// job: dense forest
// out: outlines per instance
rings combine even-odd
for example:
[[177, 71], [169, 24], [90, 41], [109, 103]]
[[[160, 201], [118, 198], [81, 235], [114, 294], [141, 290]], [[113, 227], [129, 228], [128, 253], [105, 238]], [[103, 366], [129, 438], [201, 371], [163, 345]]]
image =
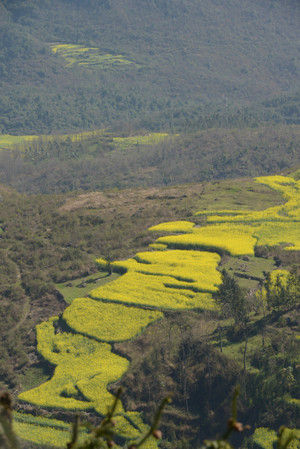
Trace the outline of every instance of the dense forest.
[[[258, 120], [273, 120], [286, 123], [299, 123], [299, 50], [297, 40], [300, 10], [298, 2], [293, 0], [241, 1], [231, 0], [223, 4], [217, 1], [146, 1], [139, 0], [115, 1], [65, 1], [61, 0], [40, 2], [25, 0], [9, 1], [1, 0], [0, 69], [1, 115], [0, 132], [14, 134], [36, 134], [117, 126], [122, 128], [130, 123], [137, 127], [150, 129], [184, 127], [197, 129], [226, 122], [232, 123], [240, 121], [250, 124]], [[68, 44], [96, 50], [96, 54], [85, 53], [86, 64], [82, 65], [82, 53], [78, 52], [73, 60], [66, 60], [63, 52], [53, 52], [51, 44]], [[103, 62], [104, 55], [111, 55], [111, 63]]]

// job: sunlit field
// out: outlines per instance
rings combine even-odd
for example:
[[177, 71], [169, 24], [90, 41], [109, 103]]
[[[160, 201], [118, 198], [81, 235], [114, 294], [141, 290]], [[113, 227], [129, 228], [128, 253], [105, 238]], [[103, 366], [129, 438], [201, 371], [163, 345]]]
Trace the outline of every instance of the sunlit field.
[[[283, 245], [287, 251], [300, 249], [299, 202], [300, 182], [289, 177], [276, 176], [259, 178], [257, 181], [281, 192], [286, 200], [285, 204], [260, 211], [233, 211], [227, 210], [198, 212], [194, 215], [207, 216], [207, 221], [201, 221], [201, 226], [196, 226], [194, 222], [180, 221], [157, 224], [149, 228], [152, 233], [164, 233], [146, 251], [140, 252], [130, 259], [111, 262], [111, 269], [121, 276], [88, 291], [89, 297], [76, 298], [59, 319], [55, 317], [37, 326], [37, 349], [41, 356], [56, 368], [51, 379], [30, 390], [22, 392], [19, 396], [21, 402], [48, 409], [71, 411], [92, 411], [101, 416], [105, 415], [107, 408], [113, 401], [113, 395], [107, 390], [110, 384], [121, 379], [129, 366], [129, 360], [112, 352], [112, 343], [132, 339], [155, 321], [163, 318], [164, 311], [176, 311], [188, 309], [218, 313], [219, 308], [213, 296], [221, 282], [219, 266], [222, 255], [241, 256], [253, 256], [257, 245]], [[40, 444], [65, 445], [66, 425], [59, 421], [44, 421], [28, 415], [17, 419], [16, 428], [29, 440]], [[147, 428], [138, 412], [126, 412], [120, 402], [117, 411], [115, 431], [126, 440], [138, 438]], [[254, 442], [263, 449], [271, 449], [275, 439], [274, 432], [260, 427], [254, 434]], [[288, 278], [288, 271], [276, 269], [271, 273], [271, 284], [275, 289], [278, 278], [284, 284]], [[224, 347], [238, 360], [242, 358], [240, 344]], [[96, 262], [101, 270], [107, 270], [107, 261], [100, 257]], [[157, 447], [157, 441], [148, 441], [149, 449]], [[257, 345], [255, 335], [249, 342], [249, 347]], [[74, 333], [62, 331], [64, 324]]]

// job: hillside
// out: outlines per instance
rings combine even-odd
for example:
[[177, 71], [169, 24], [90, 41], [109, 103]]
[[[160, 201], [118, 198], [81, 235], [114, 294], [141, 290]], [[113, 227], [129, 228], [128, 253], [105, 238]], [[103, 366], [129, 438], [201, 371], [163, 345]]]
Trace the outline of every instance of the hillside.
[[[142, 132], [143, 134], [118, 134], [101, 130], [91, 134], [87, 133], [59, 136], [44, 136], [31, 140], [34, 136], [26, 136], [16, 139], [12, 136], [0, 136], [0, 147], [7, 149], [0, 151], [0, 182], [12, 187], [23, 193], [46, 194], [81, 190], [85, 191], [114, 188], [126, 188], [170, 186], [184, 183], [199, 182], [249, 176], [257, 176], [289, 171], [289, 167], [300, 164], [300, 125], [263, 125], [252, 128], [215, 128], [194, 132], [174, 134]], [[14, 145], [9, 144], [21, 140]]]
[[19, 1], [1, 0], [0, 35], [0, 74], [1, 112], [0, 131], [5, 134], [36, 134], [117, 126], [122, 127], [129, 124], [149, 128], [149, 122], [157, 128], [163, 122], [165, 129], [172, 129], [181, 116], [181, 122], [191, 125], [191, 121], [202, 122], [212, 121], [216, 115], [235, 115], [240, 108], [247, 107], [246, 115], [255, 115], [261, 120], [277, 120], [298, 123], [299, 99], [299, 48], [298, 44], [300, 5], [296, 0], [237, 1], [155, 0], [150, 1], [134, 0], [76, 1], [60, 0], [39, 2], [26, 0]]
[[[286, 251], [269, 217], [285, 228], [286, 240], [298, 244], [294, 202], [299, 198], [292, 193], [297, 184], [290, 178], [278, 177], [264, 178], [258, 183], [251, 179], [233, 180], [148, 190], [131, 190], [48, 196], [46, 204], [43, 195], [27, 197], [2, 187], [3, 208], [1, 245], [6, 268], [3, 273], [2, 294], [6, 301], [5, 321], [14, 320], [13, 332], [2, 325], [5, 356], [1, 374], [2, 381], [16, 392], [24, 391], [17, 416], [18, 427], [30, 441], [37, 435], [33, 430], [42, 422], [38, 443], [50, 441], [42, 429], [65, 429], [63, 421], [73, 419], [68, 407], [74, 400], [84, 409], [86, 404], [76, 390], [68, 384], [60, 398], [64, 411], [57, 412], [55, 375], [51, 381], [53, 386], [51, 403], [55, 409], [49, 410], [45, 381], [52, 375], [54, 369], [41, 356], [66, 370], [68, 365], [65, 357], [72, 357], [73, 347], [84, 354], [86, 349], [111, 365], [107, 382], [114, 380], [124, 371], [128, 370], [121, 383], [128, 388], [122, 403], [126, 409], [125, 419], [131, 422], [143, 411], [147, 420], [166, 389], [176, 392], [173, 405], [167, 414], [163, 426], [165, 439], [161, 447], [180, 447], [180, 438], [189, 444], [214, 434], [224, 421], [223, 407], [228, 410], [228, 393], [236, 382], [244, 382], [240, 407], [243, 419], [255, 425], [276, 427], [279, 423], [297, 424], [297, 341], [295, 337], [299, 324], [297, 306], [273, 306], [266, 312], [253, 293], [264, 280], [266, 273], [277, 268], [291, 270], [299, 265], [299, 251]], [[211, 284], [220, 282], [213, 257], [219, 258], [222, 253], [221, 262], [247, 292], [247, 357], [245, 366], [245, 329], [234, 324], [231, 316], [217, 316], [208, 293], [216, 290]], [[104, 302], [105, 311], [95, 310], [89, 315], [95, 317], [114, 307], [115, 323], [119, 321], [117, 308], [124, 318], [131, 288], [126, 276], [117, 277], [124, 267], [135, 270], [134, 260], [140, 265], [135, 274], [134, 291], [138, 289], [149, 305], [145, 309], [138, 303], [127, 318], [128, 325], [114, 332], [110, 320], [100, 320], [97, 325], [86, 326], [86, 318], [79, 318], [81, 303], [85, 301], [87, 309], [95, 306], [93, 298], [104, 295], [110, 303]], [[184, 241], [191, 231], [198, 240], [198, 249], [203, 245], [206, 229], [214, 228], [219, 216], [228, 234], [232, 221], [238, 221], [239, 234], [230, 238], [214, 235], [216, 249], [222, 237], [223, 249], [217, 254], [191, 250], [162, 251], [167, 243], [172, 249], [172, 241]], [[127, 342], [127, 332], [139, 333], [138, 328], [160, 317], [153, 308], [155, 295], [148, 296], [149, 285], [140, 281], [147, 274], [161, 273], [150, 287], [159, 290], [164, 318], [152, 325], [140, 336]], [[138, 251], [135, 259], [111, 263], [115, 274], [97, 272], [93, 260], [101, 255], [109, 260], [132, 257]], [[260, 242], [252, 255], [250, 249], [254, 242], [249, 235], [254, 215], [260, 221]], [[171, 305], [175, 298], [190, 308], [202, 297], [203, 305], [193, 311], [180, 312]], [[79, 381], [77, 385], [101, 415], [104, 408]], [[204, 254], [211, 254], [211, 261], [204, 264], [212, 271], [203, 277], [199, 268]], [[294, 381], [285, 385], [281, 383], [281, 376], [290, 365]], [[28, 403], [42, 406], [43, 418], [33, 418], [34, 408]], [[39, 355], [37, 355], [33, 325], [44, 321], [38, 328]], [[172, 283], [173, 295], [162, 292], [162, 282]], [[187, 284], [186, 263], [193, 282], [185, 291], [179, 283]], [[180, 262], [167, 260], [178, 252], [187, 254]], [[31, 398], [30, 388], [38, 386], [44, 393]], [[122, 283], [123, 305], [114, 304]], [[111, 344], [113, 330], [113, 356], [109, 355], [107, 343], [95, 343], [107, 341]], [[275, 399], [279, 405], [275, 414], [269, 408]], [[132, 432], [123, 421], [117, 420], [123, 431]], [[220, 352], [220, 336], [217, 325], [221, 326], [223, 348]], [[256, 390], [263, 394], [264, 401], [259, 404]], [[73, 305], [68, 309], [59, 292]], [[139, 309], [149, 315], [134, 318]], [[131, 360], [131, 368], [123, 363], [124, 357]], [[187, 220], [199, 224], [193, 232], [191, 224]], [[51, 325], [59, 331], [51, 337]], [[245, 241], [245, 247], [236, 244], [237, 240]], [[54, 446], [63, 440], [52, 438]], [[69, 335], [68, 351], [64, 338]], [[279, 192], [285, 192], [285, 204]], [[86, 364], [92, 368], [95, 358]], [[192, 262], [193, 253], [200, 259]], [[151, 233], [145, 229], [149, 226], [153, 228]], [[100, 308], [103, 301], [95, 301]], [[154, 243], [152, 251], [146, 248]], [[189, 290], [188, 302], [184, 297]], [[60, 437], [66, 438], [66, 430]]]
[[[240, 449], [272, 449], [280, 424], [299, 429], [300, 415], [299, 385], [300, 273], [300, 58], [299, 36], [300, 8], [299, 0], [13, 0], [0, 0], [0, 390], [8, 390], [14, 399], [14, 425], [25, 449], [67, 447], [70, 424], [78, 413], [92, 424], [99, 423], [121, 384], [125, 390], [116, 410], [116, 448], [136, 441], [146, 431], [162, 398], [171, 390], [173, 398], [161, 422], [162, 440], [149, 439], [144, 449], [198, 449], [202, 440], [219, 435], [230, 415], [230, 402], [235, 385], [240, 384], [239, 419], [252, 427], [232, 440]], [[88, 428], [81, 429], [81, 439], [88, 433]], [[296, 442], [287, 449], [299, 449]]]

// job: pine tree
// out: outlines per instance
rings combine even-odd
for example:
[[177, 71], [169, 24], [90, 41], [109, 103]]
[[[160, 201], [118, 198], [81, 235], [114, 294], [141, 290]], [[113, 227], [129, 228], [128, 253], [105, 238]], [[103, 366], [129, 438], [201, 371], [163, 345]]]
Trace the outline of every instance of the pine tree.
[[222, 274], [222, 279], [223, 281], [218, 290], [217, 295], [217, 299], [221, 306], [222, 312], [224, 317], [231, 317], [235, 319], [235, 324], [240, 325], [245, 324], [247, 317], [247, 313], [244, 293], [240, 287], [235, 279], [229, 275], [225, 269], [223, 269]]

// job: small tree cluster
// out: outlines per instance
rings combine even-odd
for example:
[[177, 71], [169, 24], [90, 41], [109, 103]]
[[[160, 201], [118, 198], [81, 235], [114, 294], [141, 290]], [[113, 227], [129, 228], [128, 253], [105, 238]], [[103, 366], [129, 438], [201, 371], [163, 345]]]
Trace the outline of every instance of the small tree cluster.
[[267, 303], [269, 308], [273, 308], [276, 310], [281, 310], [292, 307], [296, 306], [299, 302], [300, 298], [300, 287], [299, 276], [296, 270], [292, 270], [286, 277], [282, 277], [278, 274], [274, 282], [272, 281], [270, 273], [267, 275], [265, 285]]

